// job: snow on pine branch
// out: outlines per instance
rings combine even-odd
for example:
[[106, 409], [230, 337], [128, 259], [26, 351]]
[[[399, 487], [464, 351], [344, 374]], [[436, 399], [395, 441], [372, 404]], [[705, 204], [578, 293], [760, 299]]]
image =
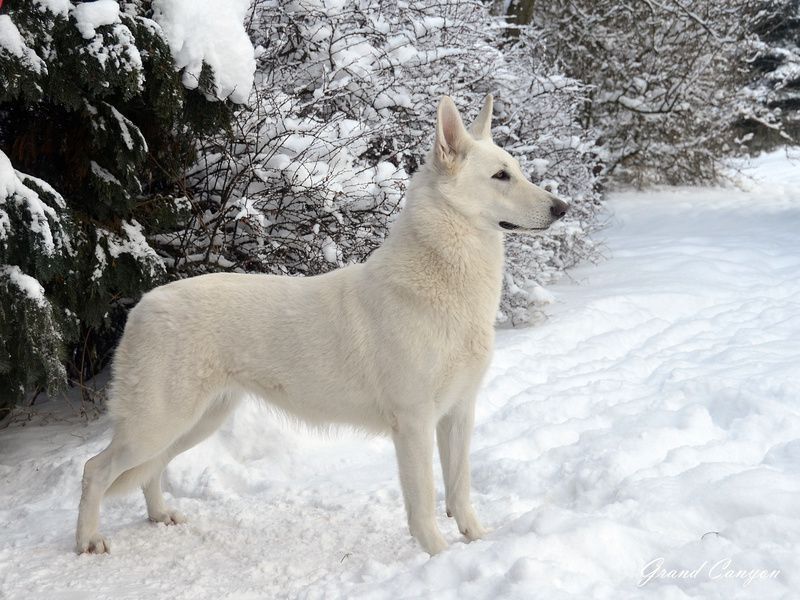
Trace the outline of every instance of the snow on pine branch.
[[[188, 89], [196, 89], [200, 83], [203, 67], [208, 65], [213, 76], [214, 98], [241, 103], [246, 101], [252, 88], [255, 66], [254, 51], [244, 24], [251, 0], [153, 0], [153, 20], [141, 18], [141, 22], [158, 29], [168, 42], [174, 61], [176, 70], [182, 71], [182, 82]], [[83, 38], [92, 42], [85, 49], [105, 70], [107, 61], [122, 65], [126, 71], [141, 72], [142, 64], [136, 41], [122, 17], [135, 14], [129, 5], [112, 0], [73, 3], [66, 0], [33, 0], [41, 11], [69, 17]], [[36, 73], [44, 67], [44, 61], [25, 42], [9, 15], [0, 15], [0, 50], [23, 58]]]
[[69, 238], [59, 228], [59, 217], [55, 209], [44, 202], [36, 191], [23, 182], [23, 177], [36, 183], [43, 184], [51, 195], [58, 209], [65, 206], [63, 198], [43, 182], [15, 171], [8, 157], [0, 150], [0, 247], [11, 234], [12, 214], [21, 216], [27, 223], [26, 228], [39, 242], [38, 246], [44, 256], [51, 257], [63, 251], [70, 252]]
[[254, 50], [244, 26], [244, 22], [250, 6], [250, 0], [153, 0], [154, 19], [161, 27], [170, 47], [177, 69], [182, 70], [182, 82], [189, 89], [196, 89], [200, 82], [203, 65], [208, 65], [213, 71], [215, 95], [217, 99], [228, 99], [236, 103], [246, 102], [252, 88], [255, 65]]
[[45, 297], [44, 289], [37, 279], [22, 272], [18, 266], [14, 265], [0, 265], [0, 278], [5, 278], [29, 299], [37, 304], [41, 306], [47, 306], [47, 301]]
[[0, 15], [0, 50], [9, 54], [20, 58], [26, 66], [34, 72], [38, 74], [45, 68], [44, 61], [37, 55], [35, 51], [28, 46], [14, 23], [9, 15]]

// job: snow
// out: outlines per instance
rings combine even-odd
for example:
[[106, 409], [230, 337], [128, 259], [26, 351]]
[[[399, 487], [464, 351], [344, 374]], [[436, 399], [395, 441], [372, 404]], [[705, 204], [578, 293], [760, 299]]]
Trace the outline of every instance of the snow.
[[336, 244], [330, 237], [326, 237], [322, 245], [321, 249], [325, 260], [330, 263], [336, 265], [339, 263], [339, 255], [338, 248]]
[[72, 16], [76, 21], [76, 26], [84, 39], [91, 39], [95, 37], [96, 33], [95, 29], [104, 25], [109, 25], [120, 22], [120, 17], [119, 6], [115, 0], [96, 0], [92, 2], [85, 2], [73, 7], [71, 12]]
[[142, 148], [143, 152], [147, 152], [148, 148], [143, 135], [139, 129], [128, 119], [123, 115], [113, 106], [109, 104], [108, 106], [118, 124], [119, 129], [126, 147], [130, 150], [134, 150], [136, 146], [134, 142], [129, 129], [129, 125], [133, 128], [137, 135], [138, 139], [138, 143]]
[[214, 0], [153, 0], [154, 20], [161, 26], [169, 44], [177, 69], [183, 69], [182, 82], [188, 89], [197, 88], [204, 61], [213, 70], [216, 95], [218, 99], [229, 99], [236, 103], [245, 103], [251, 90], [256, 66], [253, 46], [244, 28], [244, 21], [250, 6], [250, 0], [228, 0], [221, 2]]
[[34, 4], [38, 5], [41, 11], [48, 11], [56, 15], [67, 15], [72, 5], [69, 0], [34, 0]]
[[[14, 170], [10, 161], [4, 153], [0, 150], [0, 239], [4, 238], [10, 229], [10, 222], [1, 207], [6, 203], [12, 201], [22, 204], [27, 211], [30, 218], [29, 229], [40, 237], [41, 248], [46, 255], [54, 255], [57, 246], [50, 223], [58, 222], [58, 216], [53, 208], [44, 203], [37, 194], [23, 183], [21, 177], [28, 177]], [[56, 202], [63, 206], [63, 199], [56, 193]], [[47, 186], [46, 191], [53, 191], [51, 187]], [[40, 180], [32, 178], [37, 184]], [[60, 244], [66, 240], [58, 240]]]
[[26, 46], [18, 29], [11, 19], [9, 15], [0, 15], [0, 47], [13, 55], [20, 57], [24, 56]]
[[100, 280], [105, 272], [108, 264], [105, 251], [100, 244], [95, 244], [95, 252], [96, 264], [91, 277], [91, 281], [95, 282]]
[[48, 183], [42, 179], [36, 177], [29, 174], [16, 171], [16, 175], [20, 178], [25, 178], [26, 181], [34, 184], [46, 193], [51, 195], [54, 203], [61, 208], [66, 208], [66, 202], [59, 192]]
[[106, 416], [83, 427], [62, 419], [0, 431], [0, 587], [8, 597], [219, 598], [643, 598], [678, 599], [789, 598], [800, 590], [800, 381], [796, 376], [800, 347], [800, 168], [775, 153], [759, 160], [747, 190], [686, 188], [617, 193], [610, 198], [611, 226], [601, 233], [609, 261], [571, 270], [572, 282], [550, 287], [549, 320], [534, 328], [498, 331], [495, 358], [478, 400], [472, 453], [474, 505], [491, 532], [487, 539], [466, 545], [444, 513], [441, 478], [437, 473], [437, 517], [451, 548], [430, 560], [408, 536], [391, 442], [382, 438], [365, 439], [347, 432], [311, 433], [252, 403], [243, 407], [212, 438], [172, 462], [164, 484], [171, 504], [191, 518], [187, 525], [168, 527], [147, 523], [140, 494], [110, 501], [104, 506], [102, 530], [112, 538], [112, 555], [75, 556], [72, 547], [82, 463], [106, 445], [110, 432]]
[[4, 198], [13, 194], [16, 192], [20, 183], [11, 163], [7, 156], [0, 150], [0, 197]]
[[[99, 68], [105, 70], [108, 64], [112, 64], [121, 72], [132, 73], [136, 80], [136, 85], [139, 90], [143, 89], [144, 79], [142, 57], [137, 47], [135, 37], [131, 31], [121, 20], [120, 5], [114, 0], [96, 0], [73, 5], [68, 2], [64, 3], [53, 0], [44, 3], [39, 0], [40, 6], [58, 14], [62, 13], [68, 8], [70, 15], [82, 37], [87, 40], [78, 51], [97, 61]], [[98, 33], [97, 28], [111, 26], [106, 35]], [[96, 109], [85, 102], [90, 112]]]
[[116, 177], [110, 172], [104, 168], [94, 161], [90, 161], [90, 168], [92, 173], [102, 181], [106, 183], [113, 184], [120, 186], [122, 185]]
[[44, 67], [44, 63], [34, 50], [27, 46], [19, 30], [11, 19], [10, 15], [0, 15], [0, 49], [22, 59], [23, 63], [30, 67], [36, 73], [40, 73]]
[[47, 303], [44, 293], [44, 290], [38, 280], [22, 272], [18, 266], [14, 265], [2, 265], [0, 268], [0, 274], [6, 277], [19, 289], [27, 296], [38, 303], [43, 305]]
[[[138, 264], [147, 265], [151, 276], [159, 275], [163, 267], [162, 259], [149, 244], [143, 233], [141, 224], [134, 220], [122, 220], [120, 233], [116, 233], [99, 227], [97, 233], [99, 239], [105, 240], [109, 255], [113, 258], [117, 258], [124, 254], [130, 254]], [[92, 277], [93, 282], [101, 277], [107, 264], [105, 252], [99, 245], [95, 249], [96, 264]]]

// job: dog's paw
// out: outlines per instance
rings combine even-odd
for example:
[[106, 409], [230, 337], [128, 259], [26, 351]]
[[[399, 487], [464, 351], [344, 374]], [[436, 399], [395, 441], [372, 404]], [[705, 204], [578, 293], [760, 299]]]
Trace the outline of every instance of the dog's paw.
[[459, 528], [460, 532], [470, 541], [473, 541], [484, 538], [489, 532], [486, 528], [482, 527], [479, 522], [475, 521], [474, 523], [463, 528]]
[[171, 509], [166, 510], [158, 513], [149, 514], [148, 516], [149, 520], [155, 523], [163, 523], [166, 525], [174, 525], [186, 523], [187, 519], [182, 513]]
[[448, 546], [447, 542], [443, 539], [441, 541], [436, 543], [432, 547], [427, 550], [430, 555], [434, 556], [446, 550]]
[[448, 548], [448, 544], [433, 521], [419, 524], [410, 527], [411, 534], [417, 540], [424, 550], [432, 556], [441, 552]]
[[108, 540], [99, 534], [94, 534], [83, 540], [79, 540], [76, 546], [76, 552], [79, 554], [87, 553], [96, 554], [110, 553], [110, 544]]
[[448, 543], [438, 532], [434, 535], [427, 536], [424, 540], [420, 539], [420, 542], [426, 552], [432, 556], [433, 556], [442, 552], [448, 548]]
[[474, 510], [470, 507], [459, 510], [455, 510], [447, 509], [447, 515], [455, 517], [460, 533], [466, 537], [470, 541], [481, 539], [489, 533], [480, 523]]

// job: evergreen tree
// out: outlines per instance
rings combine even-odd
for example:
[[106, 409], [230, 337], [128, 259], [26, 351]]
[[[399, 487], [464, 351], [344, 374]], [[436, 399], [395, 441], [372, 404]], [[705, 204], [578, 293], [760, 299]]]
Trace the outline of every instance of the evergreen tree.
[[147, 240], [147, 234], [170, 228], [179, 210], [170, 194], [194, 154], [194, 138], [228, 123], [229, 105], [205, 99], [213, 96], [213, 78], [206, 68], [195, 91], [184, 90], [161, 28], [148, 17], [149, 1], [68, 3], [64, 0], [30, 0], [5, 4], [0, 15], [0, 412], [39, 387], [55, 392], [69, 381], [91, 376], [104, 365], [120, 331], [126, 307], [165, 276], [165, 265]]
[[749, 142], [750, 149], [756, 151], [800, 140], [800, 0], [762, 0], [753, 6], [747, 18], [753, 37], [749, 40], [744, 53], [745, 59], [750, 68], [751, 79], [743, 91], [743, 105], [737, 125], [742, 139]]

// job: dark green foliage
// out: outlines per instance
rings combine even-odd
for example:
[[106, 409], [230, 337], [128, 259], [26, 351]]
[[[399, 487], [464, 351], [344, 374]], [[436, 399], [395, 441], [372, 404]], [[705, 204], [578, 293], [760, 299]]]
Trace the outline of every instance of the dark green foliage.
[[742, 113], [737, 126], [737, 133], [742, 137], [752, 137], [749, 146], [751, 152], [757, 152], [800, 140], [800, 0], [762, 0], [757, 2], [746, 20], [754, 37], [748, 44], [746, 56], [750, 70], [751, 80], [746, 89], [747, 95], [757, 101], [756, 109]]
[[[62, 363], [66, 344], [74, 340], [77, 328], [76, 315], [65, 307], [77, 305], [74, 292], [75, 272], [70, 268], [76, 254], [73, 244], [75, 230], [63, 199], [45, 183], [22, 176], [13, 178], [14, 189], [0, 201], [0, 285], [0, 411], [21, 399], [27, 390], [40, 386], [52, 392], [62, 389], [66, 381], [66, 371]], [[0, 159], [0, 174], [7, 189], [10, 164], [3, 155]]]
[[[58, 314], [49, 302], [32, 299], [10, 281], [6, 273], [0, 272], [0, 365], [0, 379], [3, 383], [1, 412], [10, 407], [13, 401], [21, 399], [28, 390], [37, 387], [44, 387], [50, 394], [62, 390], [66, 381], [66, 371], [63, 365], [63, 356], [65, 325], [71, 325], [64, 314]], [[24, 370], [18, 367], [25, 364]]]
[[[205, 99], [213, 84], [210, 71], [197, 90], [188, 91], [182, 86], [160, 28], [147, 17], [148, 2], [120, 2], [120, 22], [98, 27], [93, 37], [85, 39], [70, 14], [53, 14], [32, 1], [6, 3], [1, 12], [9, 17], [26, 44], [21, 55], [0, 46], [0, 416], [34, 389], [57, 391], [73, 380], [91, 376], [106, 364], [124, 322], [125, 311], [144, 292], [166, 278], [165, 263], [147, 242], [147, 235], [168, 230], [176, 221], [180, 205], [174, 197], [187, 166], [194, 161], [195, 139], [229, 123], [230, 105]], [[41, 288], [41, 297], [30, 293]]]

